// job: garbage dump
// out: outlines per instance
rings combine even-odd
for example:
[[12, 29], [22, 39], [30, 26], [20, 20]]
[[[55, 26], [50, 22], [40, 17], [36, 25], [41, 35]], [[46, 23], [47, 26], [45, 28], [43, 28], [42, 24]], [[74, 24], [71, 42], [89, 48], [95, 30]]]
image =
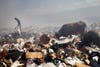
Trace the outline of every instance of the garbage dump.
[[[56, 35], [50, 34], [46, 34], [44, 33], [36, 39], [36, 38], [31, 37], [27, 39], [28, 38], [22, 37], [12, 38], [4, 39], [0, 39], [0, 67], [100, 67], [100, 37], [97, 31], [96, 32], [92, 31], [93, 32], [89, 32], [83, 33], [86, 35], [82, 35], [80, 36], [78, 32], [75, 33], [76, 28], [75, 30], [73, 30], [75, 34], [72, 34], [72, 33], [65, 36], [65, 33], [62, 37], [61, 35], [65, 32], [62, 33], [61, 31], [60, 33], [58, 32], [60, 34], [57, 38]], [[79, 26], [82, 23], [78, 23]], [[82, 33], [84, 30], [83, 28], [83, 30]], [[77, 27], [77, 24], [76, 25]]]

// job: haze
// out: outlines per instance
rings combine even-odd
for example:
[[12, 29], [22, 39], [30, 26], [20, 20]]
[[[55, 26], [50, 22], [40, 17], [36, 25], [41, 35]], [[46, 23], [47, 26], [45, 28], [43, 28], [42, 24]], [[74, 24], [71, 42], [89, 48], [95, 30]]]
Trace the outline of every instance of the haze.
[[60, 26], [66, 23], [69, 23], [78, 21], [83, 20], [81, 21], [87, 22], [87, 24], [98, 22], [99, 24], [100, 20], [100, 0], [0, 0], [0, 28], [14, 28], [17, 24], [15, 20], [13, 19], [16, 17], [20, 19], [22, 26], [23, 27], [30, 27], [28, 26], [37, 27], [41, 27], [39, 28], [50, 26]]

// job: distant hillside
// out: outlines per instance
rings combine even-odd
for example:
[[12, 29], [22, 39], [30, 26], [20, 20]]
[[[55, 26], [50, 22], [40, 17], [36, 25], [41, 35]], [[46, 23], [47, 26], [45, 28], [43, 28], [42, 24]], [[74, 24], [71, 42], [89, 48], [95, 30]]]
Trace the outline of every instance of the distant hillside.
[[100, 24], [100, 16], [96, 17], [95, 15], [95, 17], [91, 16], [93, 17], [82, 18], [87, 21], [88, 24], [95, 23], [96, 23]]
[[14, 32], [14, 29], [10, 28], [0, 28], [0, 35], [2, 33], [6, 33], [4, 34]]
[[53, 34], [59, 30], [60, 28], [61, 27], [57, 27], [49, 26], [50, 27], [45, 27], [40, 29], [39, 31], [41, 32], [48, 33], [49, 35], [49, 33]]
[[56, 27], [50, 26], [48, 27], [41, 28], [37, 27], [33, 28], [34, 27], [28, 27], [23, 29], [23, 31], [29, 32], [30, 33], [35, 32], [36, 33], [40, 33], [41, 32], [51, 34], [49, 33], [53, 34], [59, 30], [60, 28], [61, 27]]

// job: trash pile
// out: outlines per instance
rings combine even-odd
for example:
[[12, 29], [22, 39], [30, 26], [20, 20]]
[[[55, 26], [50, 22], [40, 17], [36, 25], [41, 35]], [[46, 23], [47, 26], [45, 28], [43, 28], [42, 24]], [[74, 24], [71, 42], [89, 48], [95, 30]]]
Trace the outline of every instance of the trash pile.
[[60, 37], [60, 39], [58, 39], [55, 37], [53, 37], [49, 35], [49, 36], [45, 34], [43, 34], [40, 38], [39, 43], [37, 44], [35, 44], [35, 40], [26, 40], [22, 38], [15, 39], [17, 40], [13, 42], [5, 41], [3, 41], [0, 47], [0, 67], [100, 67], [100, 48], [96, 46], [94, 47], [95, 46], [90, 46], [78, 47], [81, 42], [81, 38], [77, 35], [73, 35], [65, 37]]

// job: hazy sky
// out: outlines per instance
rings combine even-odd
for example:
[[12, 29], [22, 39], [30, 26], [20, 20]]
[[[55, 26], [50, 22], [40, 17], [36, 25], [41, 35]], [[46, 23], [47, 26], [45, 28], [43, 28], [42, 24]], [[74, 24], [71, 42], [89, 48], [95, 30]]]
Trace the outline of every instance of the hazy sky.
[[60, 26], [66, 23], [74, 22], [82, 20], [86, 22], [90, 22], [88, 23], [95, 22], [99, 22], [99, 20], [98, 20], [100, 16], [100, 0], [0, 0], [0, 28], [6, 28], [4, 27], [10, 28], [8, 27], [14, 28], [17, 24], [15, 20], [14, 21], [14, 17], [16, 17], [20, 19], [22, 26], [22, 27], [26, 27], [30, 26], [37, 27], [54, 26]]

